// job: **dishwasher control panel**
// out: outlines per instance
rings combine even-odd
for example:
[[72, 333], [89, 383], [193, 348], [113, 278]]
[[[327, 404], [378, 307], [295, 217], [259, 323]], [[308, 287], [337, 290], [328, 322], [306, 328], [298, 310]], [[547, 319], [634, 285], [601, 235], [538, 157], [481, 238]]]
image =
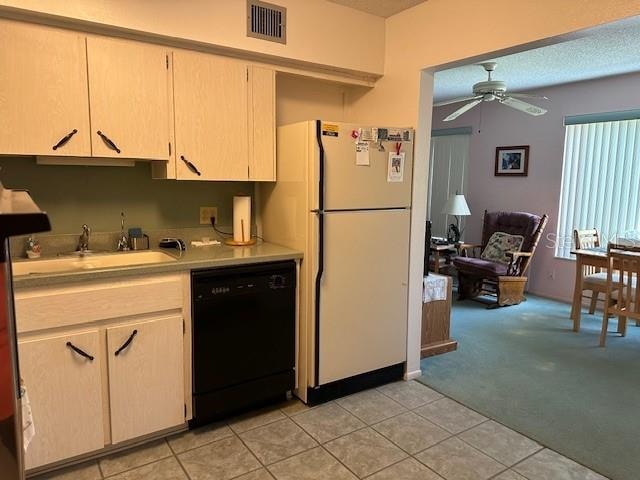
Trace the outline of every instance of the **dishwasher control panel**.
[[292, 270], [290, 265], [285, 265], [283, 269], [278, 268], [278, 264], [260, 264], [252, 268], [244, 267], [223, 268], [194, 272], [193, 301], [206, 301], [216, 298], [262, 292], [295, 288], [295, 270]]

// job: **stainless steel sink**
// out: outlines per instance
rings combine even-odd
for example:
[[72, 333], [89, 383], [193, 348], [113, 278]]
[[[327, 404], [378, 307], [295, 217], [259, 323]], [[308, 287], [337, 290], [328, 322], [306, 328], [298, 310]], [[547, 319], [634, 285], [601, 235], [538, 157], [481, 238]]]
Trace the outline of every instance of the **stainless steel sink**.
[[47, 273], [57, 273], [87, 270], [131, 266], [158, 263], [176, 262], [177, 259], [165, 253], [156, 251], [148, 251], [143, 251], [108, 253], [99, 254], [95, 253], [80, 255], [73, 255], [52, 259], [20, 260], [12, 262], [13, 276]]

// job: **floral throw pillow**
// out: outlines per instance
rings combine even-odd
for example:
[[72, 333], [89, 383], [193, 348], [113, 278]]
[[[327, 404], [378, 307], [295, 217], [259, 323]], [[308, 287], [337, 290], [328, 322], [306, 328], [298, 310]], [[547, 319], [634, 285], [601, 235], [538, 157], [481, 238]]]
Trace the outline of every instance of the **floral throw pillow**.
[[511, 260], [506, 254], [508, 252], [517, 252], [521, 250], [524, 241], [524, 237], [520, 235], [513, 235], [502, 232], [494, 232], [490, 238], [485, 248], [481, 254], [481, 258], [486, 260], [505, 264], [509, 264]]

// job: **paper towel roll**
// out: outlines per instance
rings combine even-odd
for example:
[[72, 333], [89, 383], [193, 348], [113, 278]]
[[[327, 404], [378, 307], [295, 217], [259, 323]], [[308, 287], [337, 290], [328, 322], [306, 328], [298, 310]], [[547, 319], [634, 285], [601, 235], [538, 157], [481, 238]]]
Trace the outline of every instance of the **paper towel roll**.
[[248, 242], [251, 238], [251, 196], [240, 195], [242, 196], [234, 196], [233, 201], [233, 237], [235, 242]]

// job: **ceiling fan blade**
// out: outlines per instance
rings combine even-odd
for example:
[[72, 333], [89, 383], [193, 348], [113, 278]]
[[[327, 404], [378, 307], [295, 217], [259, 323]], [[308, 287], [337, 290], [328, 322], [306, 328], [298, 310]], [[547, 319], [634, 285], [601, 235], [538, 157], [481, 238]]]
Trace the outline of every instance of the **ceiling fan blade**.
[[473, 101], [465, 105], [452, 113], [443, 120], [444, 121], [450, 121], [455, 119], [461, 115], [468, 111], [483, 101], [482, 98]]
[[507, 96], [517, 98], [536, 98], [540, 99], [549, 100], [549, 98], [543, 95], [539, 95], [523, 93], [508, 93]]
[[534, 116], [538, 116], [547, 113], [547, 110], [539, 107], [517, 99], [510, 96], [505, 96], [498, 101], [502, 104], [523, 112]]
[[460, 102], [472, 100], [481, 99], [483, 95], [478, 96], [462, 97], [450, 100], [439, 102], [434, 104], [433, 106], [436, 107], [447, 105]]

